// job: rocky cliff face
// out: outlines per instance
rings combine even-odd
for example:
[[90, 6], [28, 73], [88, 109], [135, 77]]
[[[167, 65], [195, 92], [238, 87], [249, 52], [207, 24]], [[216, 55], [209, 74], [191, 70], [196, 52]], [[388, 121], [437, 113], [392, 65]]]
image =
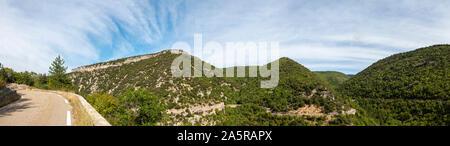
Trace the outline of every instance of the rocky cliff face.
[[5, 88], [0, 89], [0, 107], [1, 107], [20, 98], [20, 97], [19, 93], [18, 95], [15, 89], [12, 88], [14, 87], [9, 86], [7, 87], [3, 87]]
[[181, 54], [184, 51], [180, 50], [166, 50], [161, 52], [153, 54], [138, 56], [131, 57], [117, 60], [109, 62], [100, 63], [92, 65], [79, 67], [71, 70], [73, 71], [71, 72], [89, 72], [97, 70], [106, 69], [112, 67], [119, 67], [125, 64], [129, 64], [132, 63], [137, 62], [155, 57], [165, 53]]

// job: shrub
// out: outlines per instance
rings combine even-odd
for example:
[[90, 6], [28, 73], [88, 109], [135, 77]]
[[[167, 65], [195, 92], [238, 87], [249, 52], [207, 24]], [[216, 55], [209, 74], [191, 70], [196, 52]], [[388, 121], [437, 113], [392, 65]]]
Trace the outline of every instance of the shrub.
[[0, 89], [5, 87], [7, 83], [2, 80], [0, 80]]
[[9, 68], [1, 68], [0, 73], [0, 79], [8, 83], [12, 83], [15, 82], [14, 70], [13, 70]]
[[47, 75], [45, 74], [39, 74], [34, 77], [35, 83], [35, 85], [34, 86], [38, 88], [45, 89], [49, 89], [48, 86], [48, 84], [49, 80]]
[[37, 73], [31, 72], [26, 71], [24, 72], [14, 72], [13, 74], [15, 82], [14, 80], [14, 82], [18, 84], [23, 84], [31, 86], [33, 86], [35, 82], [33, 78], [36, 74]]
[[154, 125], [162, 119], [165, 111], [167, 107], [161, 99], [157, 97], [152, 93], [146, 90], [141, 88], [136, 90], [134, 88], [130, 87], [123, 93], [119, 95], [119, 99], [121, 104], [126, 111], [125, 112], [132, 115], [127, 116], [128, 120], [129, 120], [127, 125], [131, 124], [132, 125]]
[[118, 108], [119, 103], [117, 99], [106, 93], [101, 93], [103, 94], [98, 93], [90, 95], [86, 98], [91, 105], [93, 105], [94, 108], [97, 109], [100, 114], [104, 115], [108, 115], [113, 114], [115, 113], [117, 108]]
[[121, 94], [116, 98], [106, 93], [97, 93], [86, 96], [86, 100], [102, 115], [113, 125], [132, 126], [154, 126], [158, 122], [162, 120], [167, 107], [163, 100], [157, 97], [152, 93], [144, 89], [139, 89], [129, 88]]

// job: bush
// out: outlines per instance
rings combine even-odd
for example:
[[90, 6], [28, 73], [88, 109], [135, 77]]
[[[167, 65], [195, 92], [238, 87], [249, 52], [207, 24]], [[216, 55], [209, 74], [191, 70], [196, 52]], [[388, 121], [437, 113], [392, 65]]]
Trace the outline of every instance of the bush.
[[8, 83], [14, 83], [15, 81], [14, 70], [13, 70], [9, 68], [1, 68], [0, 73], [0, 79]]
[[157, 97], [152, 93], [146, 90], [141, 88], [136, 90], [130, 86], [127, 91], [119, 95], [118, 97], [120, 101], [122, 108], [125, 109], [125, 113], [131, 114], [128, 116], [126, 116], [128, 119], [127, 125], [145, 125], [149, 126], [149, 125], [153, 126], [162, 119], [164, 114], [167, 107], [161, 99]]
[[2, 80], [0, 80], [0, 89], [6, 87], [6, 85], [7, 83]]
[[48, 86], [50, 89], [57, 90], [66, 90], [72, 88], [72, 86], [71, 82], [68, 78], [66, 79], [59, 79], [52, 77], [51, 76], [48, 82]]
[[99, 113], [103, 115], [107, 115], [114, 114], [116, 110], [118, 107], [119, 103], [117, 99], [106, 93], [101, 94], [97, 93], [92, 95], [91, 95], [86, 98], [91, 105], [96, 109], [97, 109]]
[[35, 85], [34, 86], [38, 88], [45, 89], [49, 89], [48, 86], [48, 84], [49, 80], [47, 75], [45, 74], [39, 74], [34, 77], [35, 83]]
[[18, 84], [23, 84], [31, 86], [33, 86], [35, 82], [34, 81], [33, 76], [34, 76], [37, 74], [33, 72], [24, 71], [26, 72], [14, 72], [13, 75], [15, 77], [13, 77], [15, 81], [14, 82]]
[[132, 126], [154, 126], [158, 122], [162, 120], [167, 107], [164, 103], [163, 100], [157, 97], [152, 93], [144, 89], [140, 89], [128, 88], [125, 92], [121, 94], [116, 98], [106, 93], [100, 93], [93, 94], [86, 96], [86, 100], [102, 115], [113, 125]]

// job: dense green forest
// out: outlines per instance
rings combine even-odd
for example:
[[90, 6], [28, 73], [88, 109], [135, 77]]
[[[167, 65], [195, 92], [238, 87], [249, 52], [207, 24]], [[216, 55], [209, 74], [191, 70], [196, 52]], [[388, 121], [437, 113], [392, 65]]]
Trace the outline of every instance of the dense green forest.
[[316, 71], [313, 73], [316, 73], [320, 78], [328, 83], [331, 87], [336, 88], [342, 84], [344, 84], [342, 83], [350, 78], [351, 77], [343, 73], [334, 71]]
[[360, 110], [360, 113], [351, 117], [342, 117], [340, 123], [352, 122], [359, 123], [363, 125], [450, 125], [450, 105], [448, 100], [450, 91], [449, 79], [450, 75], [448, 73], [450, 66], [449, 61], [450, 49], [450, 45], [436, 45], [430, 47], [422, 48], [412, 51], [393, 55], [377, 62], [370, 66], [353, 77], [340, 86], [338, 90], [344, 97], [353, 99], [355, 103], [353, 106]]
[[449, 56], [450, 52], [450, 47], [446, 45], [439, 45], [430, 47], [423, 48], [408, 52], [393, 55], [384, 59], [380, 60], [359, 73], [343, 84], [341, 91], [346, 95], [354, 97], [374, 98], [397, 99], [424, 99], [447, 100], [450, 98], [450, 84], [449, 80], [450, 76], [448, 73], [450, 69], [450, 60]]

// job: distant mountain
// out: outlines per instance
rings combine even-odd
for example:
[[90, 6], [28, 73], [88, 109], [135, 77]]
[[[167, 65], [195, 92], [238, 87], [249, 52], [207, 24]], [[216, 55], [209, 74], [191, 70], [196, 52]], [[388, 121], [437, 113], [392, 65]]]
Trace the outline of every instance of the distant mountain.
[[[161, 125], [188, 125], [192, 124], [207, 125], [319, 125], [326, 124], [342, 111], [344, 106], [330, 89], [331, 88], [315, 74], [303, 66], [288, 58], [282, 58], [278, 60], [280, 65], [280, 78], [278, 86], [274, 88], [260, 88], [261, 80], [267, 80], [261, 77], [248, 77], [248, 71], [246, 77], [173, 77], [170, 67], [174, 59], [182, 55], [180, 50], [168, 50], [157, 53], [132, 57], [76, 68], [70, 74], [73, 82], [77, 87], [78, 92], [85, 95], [95, 93], [108, 93], [115, 96], [125, 91], [126, 87], [144, 88], [163, 99], [168, 106], [167, 114], [171, 117]], [[191, 56], [193, 60], [199, 60], [199, 58]], [[225, 114], [217, 111], [223, 111], [227, 109]], [[251, 67], [246, 66], [246, 72]]]
[[360, 124], [375, 125], [450, 125], [450, 104], [449, 100], [450, 86], [450, 76], [449, 72], [450, 66], [450, 45], [436, 45], [402, 53], [396, 54], [378, 61], [343, 83], [338, 90], [341, 94], [354, 100], [359, 107], [366, 112], [360, 112], [365, 115], [360, 115], [356, 121]]
[[336, 88], [340, 85], [345, 81], [349, 79], [351, 77], [343, 73], [335, 71], [316, 71], [313, 73], [316, 73], [320, 78], [328, 83], [331, 87]]

